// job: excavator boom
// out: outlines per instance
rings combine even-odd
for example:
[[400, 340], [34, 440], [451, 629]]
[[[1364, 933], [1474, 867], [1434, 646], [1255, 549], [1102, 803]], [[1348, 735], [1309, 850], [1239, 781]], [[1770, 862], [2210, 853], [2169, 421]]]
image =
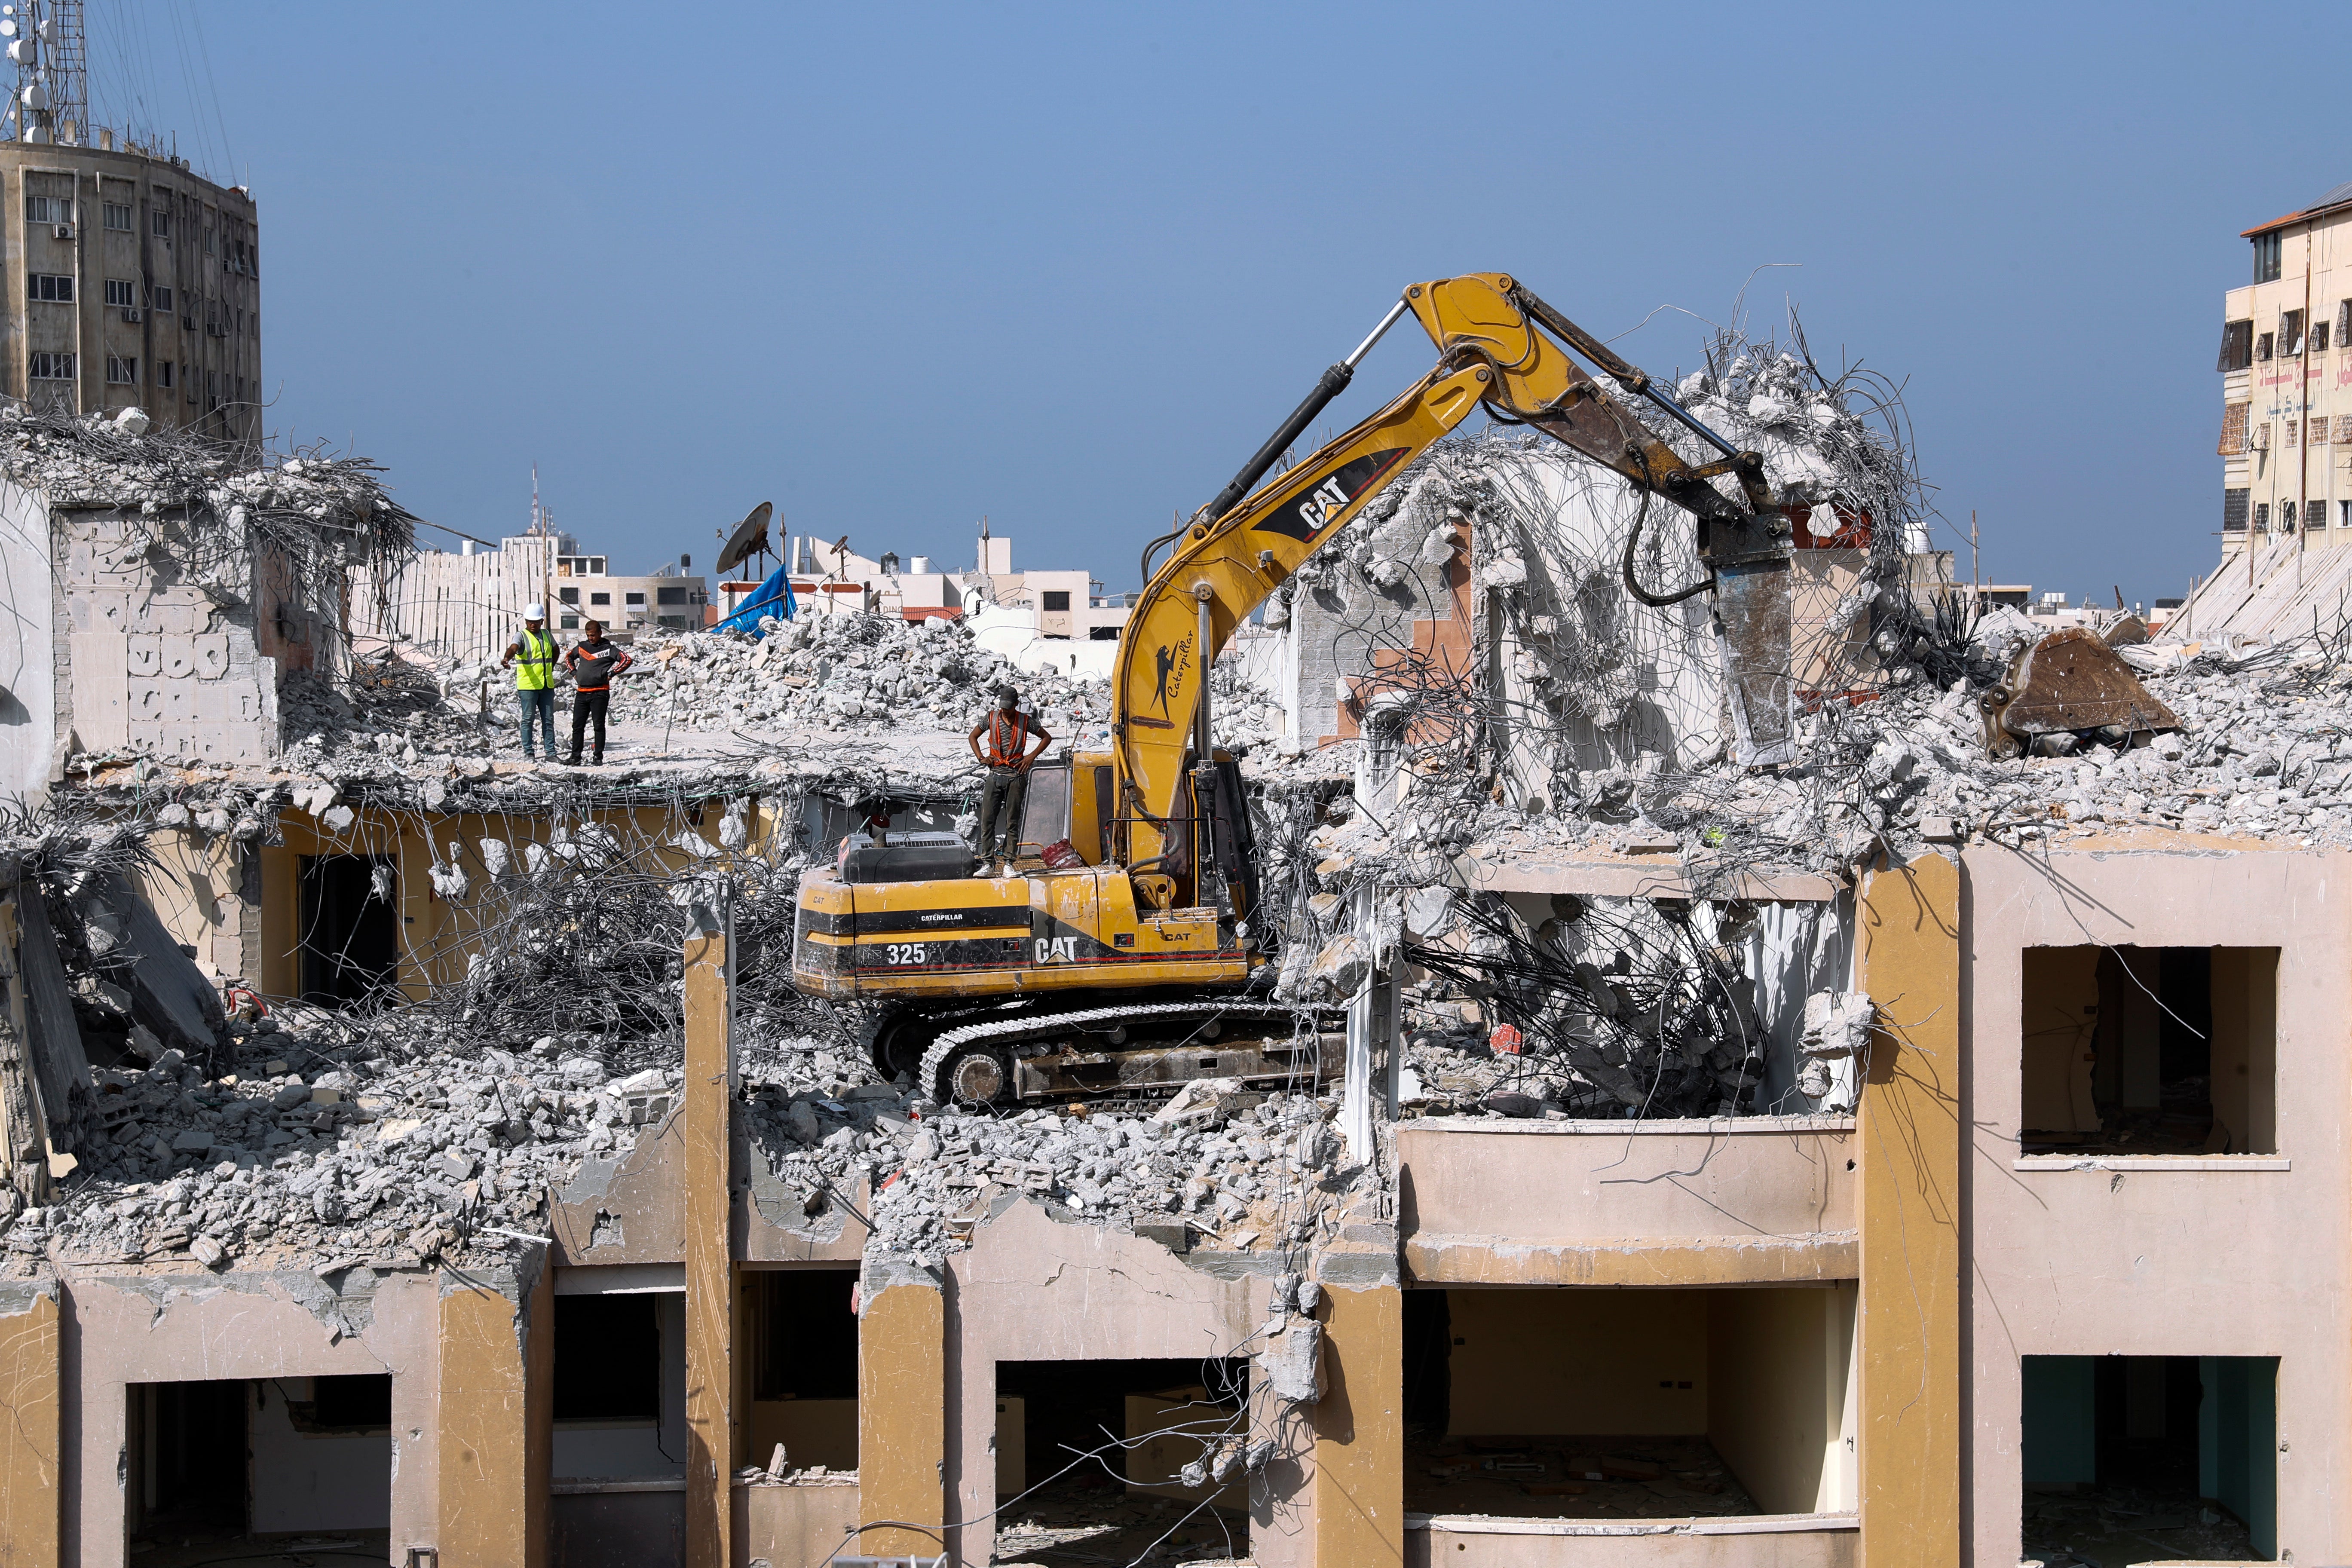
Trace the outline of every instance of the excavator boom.
[[[1145, 875], [1171, 861], [1184, 837], [1179, 817], [1188, 759], [1210, 756], [1204, 698], [1209, 667], [1235, 627], [1414, 458], [1483, 405], [1502, 421], [1529, 425], [1689, 512], [1698, 521], [1700, 556], [1709, 568], [1741, 759], [1756, 764], [1786, 760], [1789, 753], [1788, 523], [1774, 503], [1756, 454], [1738, 452], [1652, 384], [1647, 377], [1505, 275], [1473, 275], [1413, 285], [1378, 331], [1323, 380], [1234, 480], [1176, 536], [1176, 551], [1150, 578], [1122, 631], [1114, 672], [1112, 742], [1129, 869]], [[1355, 363], [1393, 321], [1411, 310], [1440, 350], [1440, 365], [1385, 407], [1253, 491], [1259, 479], [1349, 380]], [[1721, 460], [1693, 466], [1570, 358], [1570, 346], [1716, 447]], [[1742, 500], [1737, 503], [1709, 481], [1721, 475], [1737, 479]]]

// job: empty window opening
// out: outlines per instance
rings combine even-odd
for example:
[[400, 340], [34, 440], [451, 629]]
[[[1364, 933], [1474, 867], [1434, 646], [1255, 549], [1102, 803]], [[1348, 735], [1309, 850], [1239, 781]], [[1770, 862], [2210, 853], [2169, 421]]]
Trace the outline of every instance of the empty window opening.
[[362, 1374], [134, 1384], [128, 1389], [127, 1521], [131, 1552], [196, 1548], [185, 1560], [268, 1555], [269, 1546], [289, 1544], [286, 1537], [331, 1531], [354, 1536], [353, 1551], [387, 1552], [393, 1458], [391, 1376]]
[[2049, 1561], [2111, 1561], [2119, 1545], [2136, 1561], [2268, 1561], [2276, 1558], [2276, 1358], [2131, 1356], [2024, 1356], [2021, 1366], [2023, 1554]]
[[2274, 1087], [2277, 949], [2103, 947], [2026, 949], [2023, 957], [2021, 1151], [2116, 1155], [2265, 1154], [2276, 1152]]
[[1405, 1508], [1412, 1512], [1522, 1518], [1675, 1518], [1843, 1511], [1854, 1506], [1857, 1479], [1851, 1447], [1854, 1287], [1843, 1285], [1724, 1289], [1496, 1289], [1407, 1291], [1404, 1302]]
[[1041, 593], [1041, 610], [1045, 613], [1067, 613], [1071, 606], [1071, 594], [1066, 590], [1045, 590]]
[[396, 863], [388, 856], [332, 855], [301, 857], [299, 873], [299, 905], [302, 999], [314, 1005], [334, 1006], [362, 1002], [390, 988], [397, 964], [399, 932]]
[[580, 1277], [568, 1271], [558, 1278], [553, 1317], [554, 1354], [551, 1390], [554, 1475], [560, 1479], [595, 1480], [663, 1479], [683, 1476], [686, 1459], [684, 1296], [677, 1289], [592, 1294], [567, 1289]]
[[751, 1276], [753, 1369], [749, 1453], [743, 1462], [767, 1468], [782, 1445], [787, 1473], [852, 1472], [857, 1468], [858, 1320], [854, 1305], [856, 1268], [826, 1268], [762, 1271]]
[[996, 1491], [1003, 1509], [996, 1522], [996, 1556], [1003, 1561], [1053, 1560], [1138, 1561], [1157, 1542], [1165, 1557], [1247, 1558], [1250, 1481], [1238, 1456], [1259, 1433], [1250, 1428], [1246, 1361], [1213, 1359], [997, 1363]]

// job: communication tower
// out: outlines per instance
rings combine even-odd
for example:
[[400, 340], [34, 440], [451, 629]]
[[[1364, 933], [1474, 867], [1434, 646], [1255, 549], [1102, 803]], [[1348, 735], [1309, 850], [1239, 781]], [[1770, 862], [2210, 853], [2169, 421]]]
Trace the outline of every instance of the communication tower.
[[18, 0], [0, 5], [0, 42], [16, 72], [16, 88], [9, 109], [0, 116], [0, 129], [13, 131], [14, 137], [26, 142], [74, 145], [88, 140], [89, 114], [83, 0]]

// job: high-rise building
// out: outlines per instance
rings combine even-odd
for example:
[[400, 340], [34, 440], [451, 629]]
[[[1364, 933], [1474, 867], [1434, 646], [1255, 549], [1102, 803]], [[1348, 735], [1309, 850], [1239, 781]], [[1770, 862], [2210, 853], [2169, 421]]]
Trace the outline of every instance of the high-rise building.
[[39, 0], [0, 14], [0, 40], [16, 68], [16, 87], [0, 123], [0, 250], [7, 259], [6, 306], [0, 312], [0, 391], [36, 405], [58, 405], [84, 414], [142, 407], [159, 425], [194, 427], [221, 437], [252, 441], [260, 435], [261, 379], [257, 208], [248, 191], [203, 179], [183, 158], [119, 131], [90, 125], [79, 4]]

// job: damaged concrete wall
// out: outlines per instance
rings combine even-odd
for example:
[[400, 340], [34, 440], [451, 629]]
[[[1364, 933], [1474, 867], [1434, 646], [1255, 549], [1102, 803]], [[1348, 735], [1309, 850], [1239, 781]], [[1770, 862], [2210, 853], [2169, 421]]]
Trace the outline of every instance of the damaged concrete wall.
[[120, 513], [59, 510], [53, 522], [67, 620], [59, 667], [71, 669], [68, 717], [75, 751], [106, 752], [142, 745], [193, 760], [217, 763], [266, 763], [277, 751], [278, 667], [260, 648], [256, 603], [272, 574], [252, 555], [244, 582], [203, 584], [184, 577], [181, 564], [152, 551], [146, 531], [129, 527]]
[[[2339, 956], [2352, 945], [2352, 923], [2339, 891], [2349, 862], [2341, 852], [2221, 847], [2210, 841], [2197, 854], [2116, 847], [2028, 852], [1975, 845], [1964, 856], [1971, 908], [1962, 955], [1971, 1005], [1961, 1013], [1969, 1096], [1967, 1237], [1974, 1342], [1971, 1500], [1975, 1561], [2007, 1560], [2020, 1549], [2021, 1357], [2049, 1355], [2277, 1356], [2277, 1540], [2281, 1554], [2324, 1562], [2347, 1553], [2342, 1478], [2352, 1474], [2352, 1358], [2338, 1334], [2311, 1332], [2311, 1324], [2340, 1321], [2352, 1297], [2352, 1226], [2340, 1197], [2351, 1175], [2341, 1109], [2352, 1096], [2342, 1021], [2352, 1013], [2352, 980]], [[2275, 978], [2240, 1008], [2275, 1010], [2275, 1153], [2161, 1155], [2021, 1155], [2023, 1030], [2032, 1022], [2027, 957], [2034, 948], [2080, 949], [2090, 944], [2277, 950]], [[2216, 1037], [2225, 1010], [2216, 973]]]
[[1751, 1117], [1697, 1121], [1540, 1121], [1426, 1117], [1399, 1123], [1395, 1133], [1400, 1219], [1406, 1267], [1417, 1284], [1720, 1285], [1853, 1278], [1857, 1249], [1851, 1120]]
[[62, 712], [69, 675], [56, 655], [56, 623], [63, 601], [52, 570], [47, 510], [37, 496], [0, 477], [0, 604], [5, 604], [0, 634], [0, 798], [35, 801], [56, 776], [65, 754]]
[[215, 1276], [207, 1272], [78, 1273], [68, 1280], [67, 1379], [74, 1395], [66, 1495], [76, 1500], [66, 1560], [100, 1568], [124, 1564], [124, 1498], [117, 1480], [127, 1452], [130, 1388], [140, 1384], [213, 1380], [387, 1374], [392, 1377], [391, 1522], [394, 1541], [430, 1543], [436, 1538], [440, 1331], [437, 1282], [428, 1274], [378, 1275], [362, 1266], [322, 1279], [307, 1269]]
[[[996, 1418], [996, 1363], [1001, 1361], [1066, 1361], [1202, 1358], [1244, 1354], [1267, 1312], [1270, 1280], [1245, 1271], [1252, 1263], [1277, 1267], [1280, 1259], [1229, 1256], [1226, 1268], [1209, 1253], [1183, 1258], [1158, 1243], [1094, 1224], [1059, 1222], [1027, 1198], [1016, 1198], [974, 1234], [972, 1247], [948, 1259], [951, 1281], [948, 1375], [951, 1395], [947, 1474], [955, 1518], [983, 1520], [997, 1507], [992, 1445]], [[955, 1532], [954, 1550], [974, 1562], [988, 1562], [996, 1525], [989, 1519]]]

